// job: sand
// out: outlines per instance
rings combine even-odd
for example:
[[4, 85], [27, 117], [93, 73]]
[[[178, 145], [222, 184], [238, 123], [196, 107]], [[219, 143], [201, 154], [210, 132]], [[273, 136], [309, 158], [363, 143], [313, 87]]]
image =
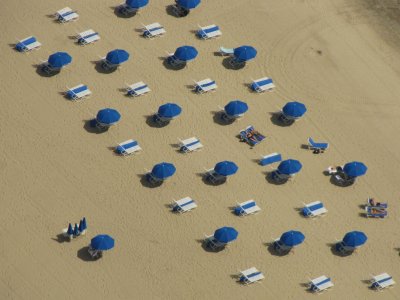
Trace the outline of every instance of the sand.
[[[167, 14], [165, 7], [173, 1], [154, 0], [137, 16], [128, 19], [116, 17], [113, 9], [119, 1], [4, 1], [0, 12], [1, 36], [1, 120], [0, 137], [3, 146], [0, 156], [2, 202], [0, 236], [0, 299], [304, 299], [310, 297], [304, 285], [309, 279], [323, 275], [331, 277], [335, 285], [322, 299], [398, 299], [397, 287], [378, 294], [368, 289], [367, 281], [372, 274], [387, 272], [399, 281], [398, 181], [400, 108], [398, 102], [400, 73], [398, 15], [400, 6], [397, 1], [318, 1], [304, 0], [204, 1], [188, 17], [179, 19]], [[259, 157], [273, 152], [302, 161], [303, 168], [293, 181], [280, 186], [269, 183], [265, 174], [273, 168], [257, 165]], [[329, 165], [343, 164], [355, 160], [363, 161], [369, 172], [352, 186], [344, 188], [333, 185], [323, 171]], [[258, 57], [241, 70], [226, 69], [222, 57], [213, 54], [220, 46], [235, 47], [248, 43], [258, 49]], [[302, 230], [307, 240], [291, 254], [282, 258], [271, 254], [265, 245], [289, 229]], [[217, 253], [206, 252], [201, 245], [202, 238], [222, 226], [234, 226], [239, 232], [239, 237], [227, 250]], [[368, 236], [367, 244], [351, 257], [340, 257], [332, 253], [330, 245], [351, 230], [363, 230]], [[271, 122], [271, 114], [291, 100], [298, 100], [308, 105], [306, 116], [291, 127], [281, 127]], [[105, 134], [95, 134], [85, 130], [85, 122], [105, 107], [117, 108], [122, 116], [120, 123]], [[239, 167], [238, 173], [221, 186], [209, 186], [202, 181], [202, 172], [222, 160], [233, 160]], [[67, 51], [73, 58], [73, 63], [54, 78], [41, 77], [34, 66], [56, 51]], [[183, 44], [196, 46], [199, 57], [182, 71], [166, 69], [161, 58]], [[177, 174], [159, 188], [150, 188], [142, 184], [141, 176], [155, 164], [164, 161], [175, 163]], [[249, 110], [242, 120], [226, 126], [214, 122], [214, 112], [234, 98], [248, 102]], [[129, 51], [132, 58], [113, 74], [100, 74], [93, 63], [115, 47]], [[152, 128], [145, 120], [165, 102], [177, 102], [183, 109], [182, 115], [165, 128]], [[91, 238], [101, 232], [115, 237], [116, 246], [97, 261], [88, 261], [86, 251]], [[389, 217], [384, 220], [368, 219], [360, 215], [368, 195], [389, 203]], [[76, 222], [84, 216], [88, 219], [88, 235], [71, 242], [60, 242], [56, 237], [69, 222]], [[244, 287], [236, 283], [233, 274], [253, 266], [264, 272], [266, 278], [262, 283]], [[137, 139], [144, 150], [139, 156], [124, 158], [115, 156], [112, 150], [117, 143], [131, 138]], [[93, 92], [92, 97], [80, 103], [72, 103], [59, 94], [67, 88], [85, 82]], [[251, 124], [268, 138], [253, 149], [237, 140], [238, 131]], [[297, 209], [310, 202], [323, 201], [329, 213], [316, 221], [302, 218]], [[263, 210], [255, 216], [240, 218], [230, 213], [232, 205], [253, 198]], [[272, 76], [277, 86], [273, 92], [259, 95], [250, 92], [246, 85], [254, 78]], [[168, 207], [172, 200], [189, 196], [197, 201], [198, 209], [184, 215], [174, 215]], [[79, 48], [69, 37], [90, 27], [101, 34], [101, 40], [93, 45]], [[41, 49], [28, 54], [16, 53], [10, 44], [34, 34], [43, 45]], [[77, 22], [63, 25], [55, 23], [47, 16], [66, 6], [78, 10], [80, 17]], [[199, 137], [205, 146], [202, 151], [186, 155], [176, 152], [178, 138]], [[199, 41], [193, 33], [197, 25], [220, 25], [223, 35], [218, 40]], [[199, 96], [191, 92], [190, 84], [208, 77], [215, 79], [219, 87], [215, 93]], [[152, 22], [160, 22], [167, 30], [165, 37], [149, 40], [142, 38], [137, 29]], [[132, 99], [123, 95], [124, 84], [145, 81], [152, 90], [147, 96]], [[317, 141], [329, 141], [330, 147], [325, 154], [316, 155], [302, 146], [310, 135]]]

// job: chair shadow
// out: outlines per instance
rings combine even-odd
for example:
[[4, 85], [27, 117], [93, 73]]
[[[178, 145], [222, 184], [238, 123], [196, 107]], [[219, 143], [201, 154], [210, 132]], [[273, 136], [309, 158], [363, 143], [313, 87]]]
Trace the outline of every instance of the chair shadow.
[[174, 65], [170, 65], [167, 61], [167, 59], [165, 56], [163, 59], [163, 64], [165, 68], [169, 70], [178, 71], [183, 69], [186, 68], [187, 64], [185, 63], [173, 66]]
[[170, 122], [157, 123], [153, 121], [153, 118], [154, 114], [150, 115], [146, 115], [145, 117], [146, 119], [146, 123], [149, 127], [156, 128], [162, 128], [168, 126]]
[[57, 234], [56, 238], [50, 238], [55, 241], [56, 241], [61, 244], [65, 242], [70, 242], [69, 238], [67, 238], [64, 234], [60, 233], [61, 234]]
[[236, 65], [236, 66], [231, 64], [230, 62], [232, 59], [232, 57], [230, 56], [223, 58], [222, 63], [223, 67], [224, 67], [229, 70], [239, 70], [244, 68], [246, 64], [244, 64]]
[[222, 115], [225, 113], [222, 111], [214, 111], [210, 113], [214, 114], [213, 115], [213, 119], [214, 123], [219, 124], [217, 125], [225, 126], [233, 124], [235, 121], [235, 119], [230, 120], [226, 120], [222, 118]]
[[137, 13], [138, 12], [134, 12], [129, 14], [122, 14], [119, 12], [119, 8], [122, 6], [118, 5], [120, 6], [110, 6], [110, 9], [112, 9], [114, 13], [114, 15], [118, 17], [118, 18], [127, 19], [128, 19], [135, 16]]
[[[217, 253], [221, 252], [227, 248], [225, 247], [221, 247], [213, 249], [209, 247], [207, 247], [205, 242], [204, 240], [200, 240], [202, 241], [201, 243], [201, 247], [202, 247], [204, 251], [211, 253]], [[197, 241], [199, 241], [198, 239]]]
[[88, 251], [89, 247], [87, 246], [85, 246], [77, 251], [77, 257], [84, 261], [88, 262], [92, 261], [96, 261], [97, 259], [92, 258], [89, 253]]
[[174, 148], [180, 152], [179, 149], [180, 151], [181, 145], [178, 143], [170, 143], [169, 145]]
[[223, 184], [227, 181], [227, 178], [222, 179], [214, 183], [207, 179], [208, 176], [204, 173], [202, 173], [202, 180], [204, 184], [211, 186], [219, 186]]
[[301, 144], [300, 149], [307, 150], [309, 150], [309, 145], [307, 144]]
[[251, 161], [261, 166], [260, 163], [260, 159], [251, 159]]
[[270, 171], [272, 172], [266, 172], [266, 179], [268, 183], [276, 185], [282, 185], [288, 182], [289, 180], [287, 179], [279, 181], [277, 181], [273, 179], [272, 178], [272, 173], [275, 171]]
[[282, 122], [279, 118], [281, 114], [280, 112], [270, 112], [270, 119], [273, 124], [277, 126], [284, 127], [288, 127], [295, 123], [294, 122], [294, 121], [287, 123]]
[[95, 69], [98, 73], [103, 74], [109, 74], [113, 73], [118, 70], [118, 67], [108, 69], [104, 69], [102, 66], [102, 64], [103, 60], [99, 60], [94, 62], [95, 66]]
[[273, 244], [275, 243], [271, 242], [266, 242], [268, 243], [264, 243], [264, 246], [266, 246], [269, 253], [274, 256], [280, 257], [287, 256], [290, 252], [291, 251], [287, 252], [279, 252], [275, 250]]
[[53, 77], [57, 75], [62, 71], [60, 70], [59, 70], [49, 73], [43, 72], [42, 69], [43, 64], [34, 64], [33, 67], [36, 68], [36, 72], [39, 76], [44, 77], [49, 77], [47, 78]]
[[141, 183], [143, 187], [152, 188], [150, 189], [160, 187], [163, 183], [165, 181], [154, 182], [156, 183], [151, 183], [147, 180], [146, 175], [147, 174], [141, 174], [137, 175], [140, 177], [140, 183]]
[[331, 253], [336, 256], [341, 257], [347, 257], [352, 255], [354, 253], [350, 251], [348, 252], [341, 252], [337, 251], [335, 247], [337, 243], [328, 243], [327, 246], [330, 247]]

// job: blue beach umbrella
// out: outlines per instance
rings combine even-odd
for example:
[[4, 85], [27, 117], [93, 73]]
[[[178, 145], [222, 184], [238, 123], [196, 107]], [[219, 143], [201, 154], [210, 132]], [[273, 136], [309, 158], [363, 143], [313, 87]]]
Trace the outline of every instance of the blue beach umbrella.
[[200, 4], [201, 0], [177, 0], [176, 3], [180, 6], [186, 9], [192, 9], [196, 7]]
[[120, 49], [116, 49], [114, 50], [109, 52], [106, 57], [106, 60], [110, 63], [114, 65], [118, 65], [128, 60], [129, 58], [129, 54], [127, 51]]
[[214, 233], [214, 237], [218, 242], [223, 243], [228, 243], [235, 240], [237, 238], [238, 234], [238, 233], [234, 228], [230, 227], [224, 227], [217, 229]]
[[149, 0], [126, 0], [126, 5], [127, 5], [132, 8], [137, 8], [135, 9], [141, 8], [145, 6], [149, 3]]
[[226, 113], [231, 116], [235, 116], [240, 115], [244, 113], [248, 110], [248, 106], [246, 103], [239, 100], [235, 100], [228, 103], [224, 108]]
[[68, 53], [64, 52], [57, 52], [49, 56], [48, 61], [49, 65], [55, 68], [61, 68], [71, 63], [72, 62], [72, 58]]
[[198, 54], [198, 52], [194, 47], [190, 46], [182, 46], [177, 48], [174, 54], [174, 56], [178, 59], [182, 61], [188, 61], [192, 60], [196, 58]]
[[79, 225], [79, 230], [81, 233], [84, 229], [82, 228], [84, 228], [83, 225], [83, 220], [80, 220]]
[[352, 162], [345, 164], [343, 170], [345, 174], [351, 177], [357, 177], [366, 174], [367, 168], [362, 162], [352, 161], [354, 162]]
[[353, 232], [349, 232], [344, 236], [343, 241], [343, 243], [347, 246], [356, 248], [362, 245], [367, 241], [367, 237], [363, 232], [357, 231], [351, 231]]
[[302, 164], [297, 160], [291, 159], [287, 159], [289, 160], [285, 160], [280, 163], [277, 169], [281, 174], [290, 175], [298, 173], [301, 169], [302, 168]]
[[74, 232], [72, 226], [70, 222], [68, 226], [67, 233], [69, 235], [73, 235]]
[[306, 106], [303, 104], [299, 102], [293, 101], [295, 102], [290, 102], [286, 103], [282, 110], [284, 115], [288, 117], [297, 118], [298, 118], [304, 115], [307, 110]]
[[114, 246], [114, 240], [111, 236], [103, 234], [102, 235], [98, 235], [91, 239], [91, 247], [96, 250], [108, 250], [113, 248]]
[[85, 216], [82, 220], [82, 229], [83, 227], [82, 231], [87, 229], [86, 217], [85, 219]]
[[292, 230], [282, 234], [281, 238], [280, 236], [280, 241], [285, 245], [291, 247], [293, 247], [300, 244], [304, 241], [305, 237], [301, 232]]
[[241, 61], [247, 61], [252, 59], [256, 57], [257, 53], [257, 51], [254, 47], [250, 46], [242, 46], [234, 49], [234, 54], [235, 58]]
[[77, 223], [75, 223], [75, 226], [73, 231], [73, 235], [77, 236], [78, 234], [79, 236], [79, 228]]
[[117, 110], [109, 108], [105, 108], [105, 109], [100, 110], [97, 115], [96, 119], [100, 124], [109, 125], [113, 125], [119, 121], [121, 116]]
[[155, 178], [160, 179], [165, 179], [172, 176], [176, 171], [176, 169], [174, 165], [170, 163], [163, 162], [154, 166], [151, 173]]
[[172, 103], [167, 103], [165, 104], [160, 106], [158, 110], [158, 115], [163, 118], [167, 118], [171, 119], [176, 117], [180, 114], [182, 110], [181, 107], [176, 104]]
[[235, 174], [239, 168], [238, 167], [234, 162], [228, 161], [224, 161], [217, 163], [214, 168], [214, 171], [218, 174], [224, 176], [229, 176]]

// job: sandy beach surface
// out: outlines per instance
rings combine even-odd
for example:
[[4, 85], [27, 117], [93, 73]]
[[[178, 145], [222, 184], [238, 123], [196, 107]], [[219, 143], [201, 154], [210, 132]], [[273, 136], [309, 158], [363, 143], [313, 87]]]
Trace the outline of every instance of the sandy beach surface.
[[[400, 283], [399, 252], [400, 243], [398, 191], [400, 143], [397, 137], [400, 126], [400, 41], [398, 1], [314, 0], [203, 1], [188, 17], [176, 18], [165, 10], [174, 1], [154, 0], [138, 15], [131, 18], [119, 18], [113, 10], [120, 2], [111, 0], [59, 1], [4, 1], [0, 13], [2, 29], [0, 49], [1, 148], [0, 161], [1, 200], [0, 253], [0, 299], [306, 299], [313, 296], [304, 287], [310, 278], [328, 275], [336, 285], [320, 299], [399, 299], [398, 286], [378, 293], [367, 288], [371, 275], [386, 272]], [[273, 169], [256, 163], [261, 156], [274, 152], [302, 161], [303, 168], [294, 181], [275, 186], [266, 180], [266, 173]], [[354, 160], [363, 161], [369, 172], [350, 187], [336, 187], [322, 171], [331, 165], [339, 165]], [[258, 50], [257, 58], [241, 70], [228, 69], [224, 58], [213, 53], [221, 46], [236, 47], [250, 44]], [[239, 231], [239, 238], [223, 252], [211, 253], [202, 249], [201, 240], [220, 226], [233, 226]], [[282, 257], [270, 253], [265, 245], [290, 229], [301, 230], [307, 238], [292, 254]], [[340, 257], [331, 252], [331, 245], [352, 230], [364, 231], [368, 237], [367, 244], [351, 257]], [[116, 108], [122, 115], [120, 123], [102, 135], [89, 132], [84, 123], [105, 107]], [[291, 99], [305, 103], [308, 109], [306, 116], [291, 127], [278, 126], [270, 117]], [[223, 160], [233, 160], [240, 170], [223, 185], [211, 186], [202, 181], [202, 172]], [[182, 45], [194, 45], [199, 51], [198, 58], [181, 71], [170, 70], [163, 65], [165, 55]], [[73, 58], [72, 64], [52, 78], [39, 75], [35, 66], [55, 51], [67, 51]], [[219, 108], [235, 98], [248, 102], [249, 110], [242, 120], [226, 126], [219, 124], [214, 117]], [[146, 119], [165, 102], [175, 102], [184, 109], [180, 117], [164, 128], [153, 128]], [[142, 175], [161, 161], [174, 163], [177, 173], [160, 187], [150, 188], [143, 184]], [[131, 55], [131, 59], [113, 74], [102, 74], [93, 63], [115, 48], [126, 49]], [[92, 237], [103, 232], [115, 237], [115, 247], [97, 261], [87, 260], [87, 247]], [[88, 234], [71, 242], [60, 242], [56, 236], [71, 222], [78, 222], [84, 215], [88, 222]], [[383, 220], [363, 217], [363, 206], [370, 195], [389, 204], [389, 217]], [[264, 273], [265, 279], [259, 284], [243, 287], [232, 277], [240, 271], [254, 266]], [[238, 132], [251, 124], [268, 138], [252, 149], [237, 139]], [[131, 138], [138, 140], [143, 150], [138, 156], [124, 158], [114, 155], [113, 149], [118, 143]], [[315, 220], [301, 218], [298, 209], [312, 201], [322, 201], [328, 210], [326, 217]], [[60, 93], [80, 83], [87, 84], [94, 94], [79, 104], [68, 101]], [[18, 53], [11, 47], [15, 40], [35, 35], [43, 45], [40, 50], [27, 54]], [[257, 215], [240, 218], [231, 213], [231, 206], [254, 198], [262, 210]], [[277, 86], [272, 93], [252, 94], [247, 86], [252, 80], [264, 76], [272, 77]], [[197, 136], [205, 146], [202, 151], [185, 155], [177, 151], [178, 138]], [[187, 195], [196, 200], [198, 208], [184, 215], [172, 214], [168, 204]], [[49, 16], [66, 5], [79, 11], [79, 21], [62, 25], [56, 23]], [[213, 78], [219, 86], [215, 94], [197, 95], [190, 91], [193, 80]], [[197, 39], [194, 33], [198, 25], [219, 24], [223, 37], [206, 41]], [[140, 35], [141, 24], [160, 23], [168, 30], [164, 37], [148, 41]], [[78, 47], [70, 37], [91, 28], [100, 33], [101, 40], [93, 45]], [[124, 96], [124, 84], [145, 81], [153, 91], [136, 99]], [[303, 147], [309, 137], [331, 143], [325, 154], [316, 155]]]

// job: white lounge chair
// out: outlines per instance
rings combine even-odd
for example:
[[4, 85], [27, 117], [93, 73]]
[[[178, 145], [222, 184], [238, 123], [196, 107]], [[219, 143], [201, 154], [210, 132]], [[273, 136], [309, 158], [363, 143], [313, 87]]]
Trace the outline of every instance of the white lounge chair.
[[98, 33], [91, 29], [79, 33], [76, 37], [77, 43], [80, 45], [87, 45], [95, 42], [101, 39]]
[[198, 138], [194, 137], [192, 137], [184, 140], [180, 140], [180, 151], [185, 152], [183, 153], [188, 153], [193, 151], [197, 151], [203, 148], [203, 146]]
[[152, 38], [160, 36], [163, 36], [166, 32], [165, 28], [160, 24], [158, 23], [154, 23], [147, 25], [143, 25], [143, 36], [147, 38]]
[[217, 25], [213, 24], [208, 26], [203, 27], [199, 26], [200, 28], [201, 29], [197, 31], [197, 36], [203, 39], [209, 39], [218, 37], [222, 35], [222, 33]]
[[18, 42], [15, 46], [15, 49], [20, 52], [28, 52], [34, 50], [36, 50], [40, 48], [42, 44], [36, 40], [37, 39], [33, 36], [31, 36], [19, 41]]
[[306, 217], [310, 217], [312, 218], [317, 216], [321, 216], [327, 213], [327, 209], [324, 207], [323, 203], [319, 201], [317, 201], [307, 204], [305, 204], [305, 206], [302, 210], [302, 214]]
[[395, 282], [390, 275], [386, 273], [382, 273], [382, 274], [374, 276], [373, 277], [371, 280], [371, 288], [378, 289], [376, 290], [381, 290], [385, 288], [389, 287], [395, 284]]
[[314, 279], [310, 281], [309, 287], [311, 291], [316, 292], [321, 292], [330, 288], [334, 286], [334, 285], [331, 280], [331, 279], [325, 276], [321, 276], [319, 277]]
[[129, 155], [134, 154], [141, 151], [143, 149], [139, 146], [138, 142], [132, 139], [126, 141], [121, 143], [116, 147], [115, 152], [124, 156], [128, 156]]
[[56, 12], [55, 16], [60, 23], [64, 23], [77, 20], [79, 17], [79, 15], [69, 7], [66, 7]]
[[195, 86], [194, 91], [201, 94], [211, 91], [215, 91], [217, 88], [215, 81], [214, 81], [209, 78], [196, 82], [195, 80]]
[[253, 267], [252, 268], [239, 272], [239, 281], [247, 285], [261, 280], [265, 278], [262, 272], [260, 272], [257, 268]]
[[127, 89], [127, 94], [130, 96], [140, 96], [145, 94], [151, 91], [150, 88], [143, 82], [141, 81], [128, 86]]
[[68, 90], [66, 93], [67, 97], [72, 100], [79, 100], [85, 98], [85, 97], [89, 97], [92, 93], [86, 85], [82, 84], [81, 84], [72, 88], [68, 88]]
[[253, 200], [249, 200], [241, 203], [238, 203], [237, 207], [235, 207], [234, 211], [236, 215], [240, 216], [244, 216], [254, 214], [260, 211], [261, 209], [261, 208], [257, 206], [256, 202]]
[[234, 48], [226, 48], [221, 46], [219, 50], [220, 54], [223, 56], [232, 56], [234, 53]]
[[271, 91], [275, 86], [272, 79], [267, 77], [264, 77], [253, 81], [251, 85], [251, 89], [254, 91], [259, 93], [267, 91]]
[[172, 208], [173, 211], [176, 212], [182, 213], [187, 212], [197, 207], [197, 205], [193, 199], [189, 197], [186, 197], [177, 201], [174, 201], [174, 204]]
[[271, 153], [271, 154], [264, 156], [261, 157], [259, 164], [263, 166], [271, 164], [276, 162], [280, 162], [282, 159], [282, 158], [281, 154], [277, 153]]

